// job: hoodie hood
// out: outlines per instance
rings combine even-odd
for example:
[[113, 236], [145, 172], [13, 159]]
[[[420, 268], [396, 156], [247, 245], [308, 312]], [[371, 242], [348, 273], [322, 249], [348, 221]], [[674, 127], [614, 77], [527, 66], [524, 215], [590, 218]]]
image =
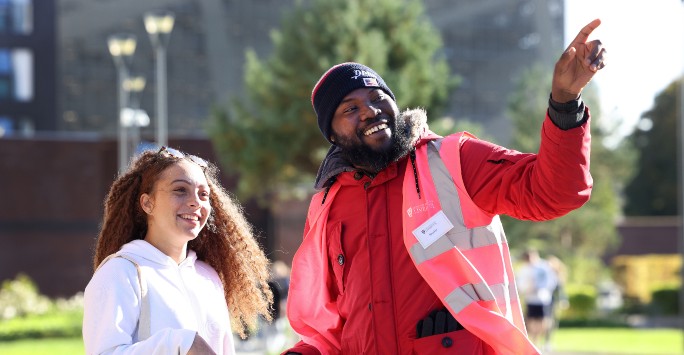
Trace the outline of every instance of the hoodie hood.
[[[331, 185], [338, 174], [349, 171], [355, 171], [356, 169], [352, 164], [343, 157], [342, 149], [335, 145], [332, 145], [329, 150], [318, 171], [314, 186], [318, 191]], [[427, 115], [425, 110], [421, 108], [407, 110], [401, 113], [397, 119], [405, 119], [409, 133], [414, 146], [422, 145], [424, 142], [440, 137], [429, 130], [427, 123]]]
[[162, 266], [167, 266], [179, 267], [187, 265], [193, 265], [197, 259], [196, 253], [188, 248], [186, 257], [179, 265], [170, 257], [145, 240], [136, 239], [126, 244], [121, 249], [119, 252], [133, 257], [137, 260], [144, 260]]

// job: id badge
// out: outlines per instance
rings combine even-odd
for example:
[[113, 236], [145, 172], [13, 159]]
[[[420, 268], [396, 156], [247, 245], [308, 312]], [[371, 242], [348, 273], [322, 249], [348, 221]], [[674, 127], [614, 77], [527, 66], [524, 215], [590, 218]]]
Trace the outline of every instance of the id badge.
[[413, 234], [425, 250], [427, 248], [454, 227], [442, 210], [440, 210], [434, 215], [422, 224], [412, 232]]

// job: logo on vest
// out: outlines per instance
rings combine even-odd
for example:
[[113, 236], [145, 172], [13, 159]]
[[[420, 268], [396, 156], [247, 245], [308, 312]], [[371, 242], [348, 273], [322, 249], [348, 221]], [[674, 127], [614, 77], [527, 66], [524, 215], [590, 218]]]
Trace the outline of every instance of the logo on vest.
[[432, 200], [429, 200], [425, 202], [425, 203], [417, 205], [418, 206], [409, 207], [406, 212], [409, 217], [413, 217], [413, 215], [418, 215], [427, 212], [431, 209], [435, 208], [434, 204]]

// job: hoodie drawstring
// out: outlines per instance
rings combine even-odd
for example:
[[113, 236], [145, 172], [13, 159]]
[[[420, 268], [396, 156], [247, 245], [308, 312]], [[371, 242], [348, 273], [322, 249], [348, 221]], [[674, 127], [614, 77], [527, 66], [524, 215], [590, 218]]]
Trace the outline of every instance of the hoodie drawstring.
[[419, 200], [421, 198], [420, 193], [419, 183], [418, 179], [418, 175], [416, 167], [415, 162], [416, 157], [415, 148], [411, 150], [410, 155], [410, 160], [412, 165], [416, 189], [418, 196]]

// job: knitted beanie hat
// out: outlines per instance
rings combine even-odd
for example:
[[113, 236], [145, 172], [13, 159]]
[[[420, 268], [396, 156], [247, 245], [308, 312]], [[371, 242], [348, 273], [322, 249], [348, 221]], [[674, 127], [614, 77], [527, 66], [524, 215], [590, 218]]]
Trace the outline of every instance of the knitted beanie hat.
[[395, 100], [395, 96], [380, 76], [372, 69], [362, 64], [351, 62], [347, 62], [333, 66], [323, 74], [313, 89], [311, 99], [314, 110], [317, 116], [318, 126], [326, 140], [334, 144], [330, 139], [332, 131], [331, 125], [334, 114], [338, 106], [345, 96], [354, 90], [359, 88], [370, 87], [380, 88]]

